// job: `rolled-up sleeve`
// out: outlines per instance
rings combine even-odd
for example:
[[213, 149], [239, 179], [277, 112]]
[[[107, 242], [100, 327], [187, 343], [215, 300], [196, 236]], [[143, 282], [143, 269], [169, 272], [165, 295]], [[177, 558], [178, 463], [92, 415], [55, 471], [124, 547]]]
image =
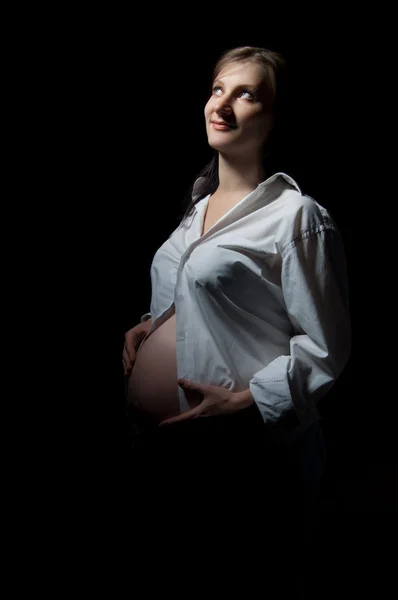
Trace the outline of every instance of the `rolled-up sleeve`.
[[317, 414], [316, 403], [332, 386], [347, 364], [351, 350], [351, 332], [346, 261], [344, 246], [339, 231], [331, 224], [322, 224], [302, 234], [282, 250], [281, 284], [286, 311], [292, 324], [292, 336], [290, 342], [290, 354], [277, 357], [261, 370], [255, 373], [250, 381], [250, 390], [264, 421], [276, 422], [293, 409], [302, 423], [312, 419]]

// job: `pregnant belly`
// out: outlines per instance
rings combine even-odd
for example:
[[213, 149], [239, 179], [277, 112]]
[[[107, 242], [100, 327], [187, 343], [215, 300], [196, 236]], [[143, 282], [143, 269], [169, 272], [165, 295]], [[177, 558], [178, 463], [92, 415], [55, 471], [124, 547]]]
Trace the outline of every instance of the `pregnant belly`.
[[176, 349], [176, 334], [175, 313], [146, 338], [138, 351], [133, 370], [128, 382], [127, 391], [127, 404], [131, 404], [160, 420], [174, 416], [180, 413], [178, 395]]

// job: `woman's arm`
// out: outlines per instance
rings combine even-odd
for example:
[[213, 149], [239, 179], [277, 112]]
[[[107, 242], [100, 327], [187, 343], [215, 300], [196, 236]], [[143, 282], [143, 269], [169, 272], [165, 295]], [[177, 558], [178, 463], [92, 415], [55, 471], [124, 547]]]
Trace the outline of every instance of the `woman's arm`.
[[282, 253], [282, 287], [286, 310], [292, 323], [292, 335], [290, 343], [290, 354], [278, 357], [254, 375], [249, 384], [249, 389], [265, 421], [276, 422], [293, 409], [301, 422], [311, 419], [317, 414], [316, 403], [330, 389], [345, 367], [349, 359], [351, 346], [351, 333], [345, 253], [342, 240], [336, 228], [332, 226], [320, 227], [304, 233]]

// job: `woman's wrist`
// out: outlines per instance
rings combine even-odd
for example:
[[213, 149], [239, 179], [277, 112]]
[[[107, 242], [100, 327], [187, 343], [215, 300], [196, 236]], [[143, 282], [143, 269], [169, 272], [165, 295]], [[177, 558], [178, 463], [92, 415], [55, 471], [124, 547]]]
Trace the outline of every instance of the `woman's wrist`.
[[243, 409], [248, 407], [254, 403], [254, 399], [251, 393], [250, 388], [247, 389], [239, 392], [235, 392], [233, 398], [234, 398], [234, 402], [236, 405], [238, 409]]

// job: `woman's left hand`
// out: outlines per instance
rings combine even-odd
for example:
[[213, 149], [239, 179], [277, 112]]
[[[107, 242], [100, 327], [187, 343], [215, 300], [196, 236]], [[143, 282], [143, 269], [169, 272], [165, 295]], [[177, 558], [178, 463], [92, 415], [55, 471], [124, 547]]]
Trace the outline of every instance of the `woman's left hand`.
[[[241, 393], [237, 392], [232, 392], [222, 387], [210, 385], [201, 384], [190, 381], [179, 379], [178, 384], [183, 388], [186, 393], [187, 399], [190, 404], [195, 402], [195, 398], [202, 397], [199, 404], [194, 408], [175, 417], [162, 421], [159, 426], [165, 425], [192, 418], [234, 413], [248, 406], [252, 402], [242, 402]], [[190, 403], [190, 394], [192, 400]]]

